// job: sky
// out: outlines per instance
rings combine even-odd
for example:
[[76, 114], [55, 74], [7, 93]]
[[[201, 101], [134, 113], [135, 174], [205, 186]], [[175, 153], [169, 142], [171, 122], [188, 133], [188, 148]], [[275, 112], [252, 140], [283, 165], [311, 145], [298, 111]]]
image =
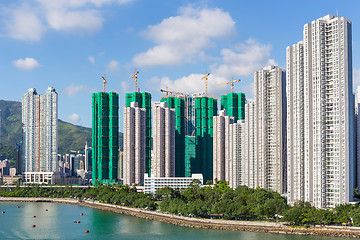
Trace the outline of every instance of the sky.
[[297, 1], [275, 1], [201, 0], [197, 1], [183, 0], [174, 1], [162, 0], [1, 0], [0, 8], [0, 99], [4, 100], [21, 101], [23, 95], [30, 88], [36, 88], [38, 93], [43, 94], [49, 86], [54, 86], [58, 94], [59, 118], [77, 125], [91, 127], [91, 93], [102, 91], [102, 77], [105, 73], [107, 81], [106, 91], [114, 91], [120, 94], [120, 131], [122, 131], [122, 116], [126, 92], [133, 92], [135, 87], [132, 75], [138, 70], [138, 89], [152, 93], [152, 101], [159, 101], [164, 94], [158, 91], [167, 87], [169, 91], [178, 91], [190, 94], [205, 92], [205, 81], [201, 79], [206, 73], [210, 72], [208, 95], [218, 98], [230, 91], [230, 85], [217, 85], [233, 78], [242, 80], [234, 86], [234, 92], [244, 92], [247, 98], [253, 98], [253, 73], [269, 65], [286, 66], [286, 47], [302, 40], [303, 25], [328, 14], [344, 16], [352, 21], [354, 89], [360, 84], [360, 1], [307, 0]]

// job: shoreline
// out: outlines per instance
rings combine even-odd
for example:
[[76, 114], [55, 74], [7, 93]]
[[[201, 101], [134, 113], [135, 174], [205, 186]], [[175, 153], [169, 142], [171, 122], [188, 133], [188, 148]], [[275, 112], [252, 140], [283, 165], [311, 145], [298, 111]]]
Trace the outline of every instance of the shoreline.
[[0, 202], [48, 202], [79, 205], [85, 206], [107, 211], [148, 219], [185, 227], [210, 229], [219, 230], [246, 231], [266, 233], [301, 235], [328, 236], [337, 237], [347, 237], [360, 238], [360, 227], [338, 226], [314, 226], [307, 228], [292, 227], [288, 226], [283, 223], [260, 221], [247, 221], [225, 220], [204, 219], [181, 216], [136, 208], [125, 207], [116, 205], [102, 203], [95, 201], [83, 201], [67, 198], [37, 198], [15, 197], [0, 197]]

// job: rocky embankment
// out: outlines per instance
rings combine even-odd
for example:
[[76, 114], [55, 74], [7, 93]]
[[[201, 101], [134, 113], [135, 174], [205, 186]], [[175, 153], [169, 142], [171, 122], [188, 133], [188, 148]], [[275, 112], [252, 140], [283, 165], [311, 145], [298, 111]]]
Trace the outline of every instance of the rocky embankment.
[[349, 237], [360, 238], [360, 227], [336, 226], [316, 226], [307, 228], [291, 227], [283, 223], [270, 222], [250, 221], [218, 220], [193, 218], [162, 213], [161, 212], [151, 211], [141, 209], [124, 207], [108, 204], [100, 203], [96, 201], [79, 201], [75, 199], [68, 199], [64, 198], [60, 199], [42, 198], [22, 198], [0, 197], [0, 201], [33, 202], [49, 202], [71, 204], [76, 204], [113, 212], [134, 216], [151, 220], [159, 221], [180, 226], [196, 228], [203, 228], [221, 230], [249, 231], [256, 232], [273, 233], [282, 234], [305, 235], [332, 236], [337, 237]]

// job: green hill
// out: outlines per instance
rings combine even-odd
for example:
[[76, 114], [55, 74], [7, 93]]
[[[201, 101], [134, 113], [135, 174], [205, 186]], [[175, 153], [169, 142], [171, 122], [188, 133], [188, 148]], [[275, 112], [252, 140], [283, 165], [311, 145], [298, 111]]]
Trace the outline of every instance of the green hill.
[[[21, 102], [10, 101], [0, 100], [0, 118], [1, 122], [0, 135], [0, 156], [4, 156], [12, 160], [14, 160], [16, 156], [16, 152], [15, 148], [16, 144], [22, 140], [22, 126], [21, 119], [22, 113], [21, 106]], [[72, 150], [82, 150], [84, 147], [87, 140], [89, 146], [91, 143], [91, 128], [79, 126], [58, 119], [58, 151], [60, 154], [64, 154], [68, 153]], [[123, 139], [123, 134], [119, 132], [119, 139], [120, 149], [122, 149]]]

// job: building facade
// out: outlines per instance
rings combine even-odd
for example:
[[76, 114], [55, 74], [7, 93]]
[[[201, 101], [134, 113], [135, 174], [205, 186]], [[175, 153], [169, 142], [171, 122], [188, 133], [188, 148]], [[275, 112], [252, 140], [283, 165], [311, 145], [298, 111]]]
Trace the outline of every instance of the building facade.
[[135, 92], [131, 93], [126, 93], [126, 97], [125, 104], [126, 107], [131, 107], [131, 103], [133, 102], [137, 102], [139, 108], [144, 108], [145, 110], [145, 135], [146, 137], [145, 141], [146, 145], [145, 156], [145, 170], [151, 177], [151, 151], [152, 147], [151, 120], [152, 116], [151, 111], [151, 94], [147, 92]]
[[146, 139], [146, 108], [140, 108], [137, 102], [132, 102], [129, 107], [124, 107], [124, 119], [123, 117], [124, 125], [124, 137], [123, 172], [123, 183], [129, 185], [142, 185], [144, 182], [145, 167], [146, 155], [146, 148], [147, 144]]
[[22, 167], [21, 172], [25, 173], [30, 172], [34, 173], [41, 172], [49, 172], [54, 173], [58, 171], [57, 150], [58, 152], [58, 96], [54, 87], [49, 87], [44, 95], [38, 95], [35, 88], [28, 89], [30, 90], [22, 96], [22, 115], [23, 137], [23, 163], [18, 165]]
[[286, 48], [287, 66], [286, 76], [287, 86], [287, 134], [287, 174], [288, 178], [287, 189], [287, 199], [290, 204], [300, 200], [305, 201], [305, 195], [305, 145], [304, 104], [304, 49], [302, 41]]
[[153, 108], [153, 145], [151, 169], [151, 176], [156, 178], [161, 177], [175, 177], [175, 145], [176, 141], [175, 136], [175, 109], [167, 107], [167, 102], [154, 103], [156, 104]]
[[256, 113], [255, 126], [256, 129], [255, 144], [257, 148], [256, 155], [257, 167], [264, 170], [263, 174], [258, 175], [259, 186], [263, 188], [285, 194], [287, 185], [286, 176], [286, 121], [285, 70], [275, 66], [270, 66], [256, 72], [255, 71], [254, 78], [255, 108]]
[[221, 96], [221, 110], [226, 110], [227, 115], [234, 118], [234, 122], [238, 122], [238, 119], [242, 120], [245, 119], [245, 94], [243, 93], [234, 93], [232, 92]]
[[230, 138], [230, 124], [234, 123], [234, 118], [226, 115], [226, 110], [222, 110], [219, 112], [219, 116], [214, 116], [213, 119], [213, 180], [214, 182], [222, 180], [229, 182], [230, 168], [229, 170], [230, 163], [229, 165], [230, 154], [229, 150]]

